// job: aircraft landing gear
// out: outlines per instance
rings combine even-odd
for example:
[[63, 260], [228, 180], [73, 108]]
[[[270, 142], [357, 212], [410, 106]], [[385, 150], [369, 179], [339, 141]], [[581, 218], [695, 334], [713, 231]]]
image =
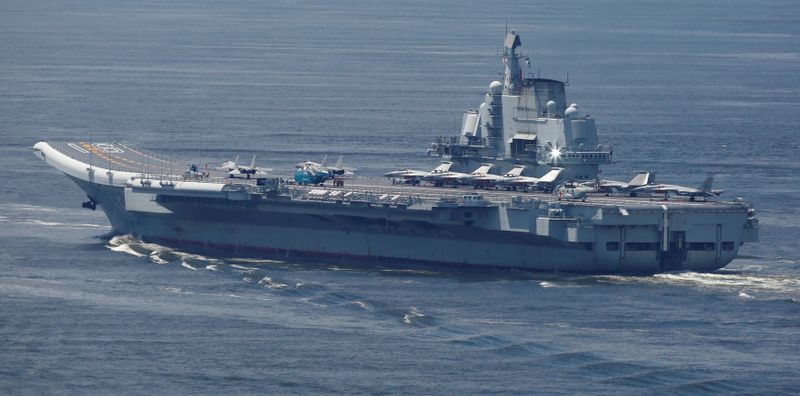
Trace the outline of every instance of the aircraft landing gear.
[[89, 198], [89, 201], [83, 202], [81, 206], [83, 207], [81, 208], [85, 208], [93, 210], [93, 211], [96, 210], [97, 203], [92, 197], [87, 195], [87, 198]]

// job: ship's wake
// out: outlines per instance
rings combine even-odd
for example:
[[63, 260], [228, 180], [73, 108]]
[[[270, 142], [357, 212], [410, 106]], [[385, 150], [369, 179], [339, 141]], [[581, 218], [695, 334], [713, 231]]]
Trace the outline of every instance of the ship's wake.
[[[340, 290], [320, 283], [291, 280], [284, 270], [289, 269], [294, 265], [283, 261], [247, 258], [213, 258], [191, 253], [184, 252], [153, 243], [144, 242], [131, 235], [116, 235], [107, 240], [106, 247], [110, 250], [131, 255], [159, 265], [178, 265], [192, 271], [207, 271], [221, 273], [240, 278], [244, 284], [262, 288], [274, 296], [283, 296], [303, 306], [317, 309], [341, 311], [347, 316], [362, 315], [381, 321], [415, 327], [427, 327], [435, 325], [435, 319], [417, 307], [397, 306], [379, 301], [372, 300], [364, 296]], [[339, 267], [322, 266], [318, 268], [338, 273]]]
[[220, 260], [196, 254], [193, 254], [179, 251], [153, 243], [146, 243], [130, 235], [116, 235], [111, 238], [106, 245], [110, 250], [124, 253], [139, 257], [148, 257], [151, 262], [158, 264], [166, 264], [177, 262], [187, 269], [196, 270], [201, 268], [210, 270], [214, 270], [214, 265], [220, 262]]
[[687, 272], [656, 274], [651, 276], [597, 276], [598, 281], [602, 282], [623, 283], [634, 283], [702, 288], [712, 290], [728, 291], [746, 299], [761, 300], [782, 300], [794, 302], [800, 301], [800, 278], [787, 276], [720, 271], [716, 273], [703, 273]]

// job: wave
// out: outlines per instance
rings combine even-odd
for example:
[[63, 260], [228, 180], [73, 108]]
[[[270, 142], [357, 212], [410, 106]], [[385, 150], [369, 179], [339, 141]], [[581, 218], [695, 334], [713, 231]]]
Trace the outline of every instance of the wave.
[[266, 276], [259, 281], [258, 284], [266, 286], [272, 289], [284, 289], [288, 287], [288, 285], [284, 283], [282, 283], [275, 281], [270, 277]]
[[10, 211], [22, 211], [45, 212], [56, 212], [62, 209], [58, 208], [52, 207], [26, 204], [1, 204], [0, 208]]
[[371, 305], [364, 301], [356, 300], [358, 301], [352, 301], [351, 304], [359, 307], [363, 309], [368, 311], [372, 311], [374, 309]]
[[217, 269], [215, 267], [209, 268], [209, 266], [220, 262], [220, 260], [200, 255], [183, 252], [176, 250], [157, 244], [144, 242], [131, 235], [115, 235], [107, 242], [106, 247], [113, 251], [129, 254], [138, 257], [148, 257], [152, 263], [161, 264], [179, 263], [184, 267], [188, 269], [195, 270], [203, 268], [213, 271]]
[[761, 291], [767, 291], [793, 293], [800, 293], [800, 279], [788, 277], [768, 276], [758, 276], [743, 274], [701, 273], [685, 272], [687, 273], [673, 273], [653, 275], [657, 279], [662, 279], [668, 283], [686, 284], [690, 284], [708, 287], [718, 287], [739, 289], [744, 288]]
[[[116, 235], [107, 240], [106, 247], [110, 250], [127, 254], [162, 265], [177, 265], [191, 271], [203, 271], [216, 272], [237, 278], [250, 287], [260, 287], [275, 297], [279, 297], [329, 310], [339, 310], [344, 316], [367, 315], [364, 319], [374, 319], [391, 325], [408, 325], [416, 327], [427, 327], [434, 326], [437, 320], [417, 307], [400, 307], [371, 300], [364, 295], [336, 289], [314, 282], [308, 283], [284, 279], [271, 273], [275, 271], [275, 267], [259, 265], [276, 263], [272, 260], [265, 260], [234, 258], [225, 258], [217, 259], [179, 251], [153, 243], [144, 242], [131, 235]], [[427, 275], [436, 272], [422, 271], [411, 271], [410, 275]], [[318, 268], [322, 270], [331, 270], [326, 266]], [[262, 297], [264, 293], [255, 293]], [[354, 269], [342, 268], [346, 271]]]
[[754, 298], [758, 293], [800, 296], [800, 278], [788, 276], [768, 275], [757, 275], [745, 273], [707, 273], [681, 272], [679, 273], [667, 273], [648, 276], [618, 276], [610, 275], [598, 276], [597, 279], [602, 282], [625, 283], [640, 283], [695, 287], [711, 289], [716, 289], [735, 292], [739, 296], [743, 298]]
[[486, 348], [499, 349], [509, 347], [509, 342], [505, 341], [504, 339], [489, 335], [469, 335], [471, 336], [457, 338], [447, 341], [452, 344], [457, 345], [480, 348]]
[[416, 326], [426, 326], [431, 324], [432, 320], [430, 317], [425, 314], [419, 309], [416, 307], [412, 306], [408, 308], [408, 310], [403, 316], [403, 323]]
[[91, 228], [102, 229], [109, 229], [112, 228], [108, 225], [104, 225], [89, 223], [67, 223], [47, 221], [35, 219], [28, 220], [24, 220], [16, 221], [10, 220], [6, 217], [2, 217], [1, 221], [2, 220], [14, 224], [29, 225], [33, 225], [51, 227], [61, 227], [73, 229]]
[[247, 258], [230, 258], [225, 260], [229, 262], [234, 262], [254, 264], [258, 265], [259, 264], [284, 264], [286, 261], [278, 260], [267, 259]]
[[585, 286], [574, 283], [562, 282], [540, 281], [538, 282], [539, 286], [543, 288], [576, 288], [585, 287]]

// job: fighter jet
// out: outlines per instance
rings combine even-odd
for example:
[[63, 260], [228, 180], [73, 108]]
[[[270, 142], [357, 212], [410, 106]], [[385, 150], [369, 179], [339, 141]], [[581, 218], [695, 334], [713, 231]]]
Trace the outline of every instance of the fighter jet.
[[633, 190], [640, 187], [655, 184], [655, 173], [642, 171], [637, 173], [628, 183], [612, 180], [598, 180], [581, 183], [582, 186], [593, 188], [595, 192], [604, 193], [608, 195], [615, 193], [629, 193], [633, 196], [637, 195]]
[[694, 201], [696, 197], [702, 197], [706, 199], [710, 197], [717, 197], [723, 193], [723, 190], [712, 190], [713, 176], [708, 176], [698, 188], [694, 188], [677, 185], [667, 184], [657, 184], [641, 186], [633, 189], [631, 192], [649, 194], [664, 194], [666, 200], [672, 194], [682, 196], [688, 196], [690, 201]]
[[215, 168], [227, 173], [229, 178], [244, 177], [248, 179], [252, 177], [262, 176], [266, 175], [273, 170], [269, 168], [255, 167], [256, 155], [254, 155], [249, 166], [238, 164], [239, 159], [239, 155], [237, 155], [234, 161], [227, 161]]
[[494, 183], [498, 186], [510, 190], [514, 190], [521, 189], [526, 191], [532, 188], [537, 188], [549, 191], [553, 189], [549, 187], [556, 182], [563, 168], [556, 168], [554, 167], [540, 178], [525, 176], [519, 176], [506, 177]]
[[397, 183], [406, 184], [417, 185], [421, 182], [422, 178], [428, 174], [429, 172], [410, 169], [408, 168], [399, 170], [386, 173], [384, 177], [390, 178], [393, 184], [399, 184]]
[[384, 176], [392, 180], [393, 184], [399, 183], [417, 185], [422, 181], [429, 182], [436, 186], [466, 184], [472, 184], [473, 180], [486, 176], [497, 176], [495, 175], [487, 175], [492, 166], [491, 164], [484, 164], [469, 174], [450, 170], [453, 164], [450, 162], [444, 162], [433, 170], [428, 172], [410, 169], [403, 169], [386, 173]]
[[497, 183], [505, 179], [509, 179], [519, 177], [524, 169], [525, 169], [525, 165], [517, 165], [504, 175], [499, 175], [491, 174], [487, 173], [483, 175], [474, 177], [469, 180], [469, 183], [473, 185], [473, 187], [478, 188], [484, 188], [497, 187]]
[[496, 175], [491, 175], [487, 172], [489, 172], [493, 166], [492, 164], [482, 164], [482, 165], [469, 174], [461, 174], [462, 176], [458, 178], [458, 181], [463, 184], [473, 185], [475, 180], [479, 180], [488, 176], [498, 176]]
[[455, 185], [459, 184], [458, 179], [466, 174], [458, 172], [449, 171], [453, 164], [452, 162], [444, 162], [422, 177], [422, 180], [430, 183], [438, 187], [446, 184]]

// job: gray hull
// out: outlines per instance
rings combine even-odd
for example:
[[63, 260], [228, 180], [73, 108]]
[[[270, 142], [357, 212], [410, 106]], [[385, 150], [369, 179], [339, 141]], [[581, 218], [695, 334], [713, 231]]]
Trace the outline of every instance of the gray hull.
[[[175, 207], [173, 214], [152, 214], [129, 212], [124, 207], [124, 188], [99, 185], [71, 178], [98, 203], [109, 219], [116, 233], [135, 235], [143, 240], [181, 248], [188, 251], [229, 255], [266, 257], [346, 263], [351, 262], [495, 268], [503, 267], [552, 272], [607, 272], [612, 269], [599, 267], [585, 244], [563, 242], [550, 238], [533, 235], [516, 235], [510, 243], [507, 233], [496, 231], [483, 231], [476, 233], [474, 228], [435, 225], [416, 222], [401, 222], [373, 221], [353, 216], [335, 216], [330, 218], [314, 215], [261, 210], [256, 213], [248, 209], [199, 209]], [[647, 272], [658, 271], [654, 267]]]
[[[143, 240], [180, 248], [186, 251], [227, 256], [245, 256], [346, 263], [431, 265], [485, 268], [511, 268], [534, 271], [582, 273], [653, 273], [668, 270], [689, 269], [707, 271], [723, 267], [736, 255], [735, 251], [722, 259], [714, 258], [703, 260], [697, 253], [711, 255], [715, 252], [688, 252], [692, 257], [673, 260], [658, 251], [627, 252], [625, 259], [610, 258], [597, 242], [567, 242], [555, 238], [527, 233], [480, 229], [470, 225], [439, 224], [404, 217], [405, 209], [381, 208], [332, 208], [327, 204], [315, 202], [270, 202], [236, 208], [188, 205], [181, 202], [160, 203], [171, 213], [156, 213], [126, 209], [124, 188], [101, 185], [74, 179], [104, 210], [116, 232], [133, 234]], [[363, 216], [365, 210], [379, 213]]]

